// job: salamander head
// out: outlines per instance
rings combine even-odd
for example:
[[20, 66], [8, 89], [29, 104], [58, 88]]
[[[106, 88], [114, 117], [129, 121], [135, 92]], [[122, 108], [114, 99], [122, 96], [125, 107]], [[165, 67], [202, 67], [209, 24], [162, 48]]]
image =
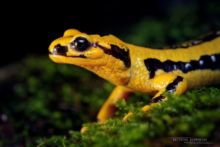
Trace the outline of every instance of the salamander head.
[[[131, 63], [129, 54], [129, 50], [126, 46], [126, 44], [119, 39], [112, 35], [103, 36], [95, 35], [89, 35], [82, 33], [77, 30], [73, 29], [69, 29], [64, 33], [63, 37], [57, 39], [52, 42], [49, 47], [49, 56], [51, 60], [58, 63], [62, 63], [71, 64], [83, 67], [94, 72], [100, 76], [115, 83], [120, 83], [121, 77], [110, 77], [117, 75], [112, 72], [123, 73], [129, 69]], [[106, 77], [109, 76], [109, 78]]]

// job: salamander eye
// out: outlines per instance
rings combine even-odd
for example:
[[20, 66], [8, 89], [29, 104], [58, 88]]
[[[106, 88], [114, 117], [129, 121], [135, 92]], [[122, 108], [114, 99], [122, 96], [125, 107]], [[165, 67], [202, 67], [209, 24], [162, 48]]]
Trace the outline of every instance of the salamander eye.
[[91, 44], [86, 38], [82, 37], [77, 37], [75, 40], [70, 43], [70, 47], [73, 49], [76, 49], [78, 51], [84, 51], [88, 49], [91, 45]]

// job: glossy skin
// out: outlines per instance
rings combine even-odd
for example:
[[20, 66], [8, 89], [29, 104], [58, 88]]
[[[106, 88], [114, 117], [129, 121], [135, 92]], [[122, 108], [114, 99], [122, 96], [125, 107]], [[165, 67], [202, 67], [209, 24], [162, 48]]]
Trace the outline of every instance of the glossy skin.
[[[216, 37], [212, 39], [192, 46], [173, 49], [165, 49], [161, 50], [141, 47], [126, 43], [112, 35], [103, 36], [95, 35], [88, 35], [79, 31], [74, 29], [70, 29], [65, 32], [63, 37], [57, 39], [52, 42], [49, 48], [50, 54], [49, 56], [54, 62], [59, 63], [71, 64], [85, 68], [95, 73], [99, 76], [107, 80], [116, 85], [115, 89], [102, 107], [98, 115], [99, 122], [103, 122], [114, 115], [115, 109], [115, 103], [122, 98], [127, 98], [130, 93], [137, 91], [147, 93], [154, 95], [151, 104], [143, 107], [142, 111], [148, 111], [150, 107], [159, 102], [165, 98], [163, 95], [166, 91], [175, 94], [181, 94], [188, 88], [196, 87], [204, 85], [216, 84], [220, 83], [220, 63], [219, 59], [220, 49], [220, 32], [216, 32]], [[126, 121], [133, 113], [129, 113], [124, 118]], [[214, 65], [214, 67], [208, 67]]]

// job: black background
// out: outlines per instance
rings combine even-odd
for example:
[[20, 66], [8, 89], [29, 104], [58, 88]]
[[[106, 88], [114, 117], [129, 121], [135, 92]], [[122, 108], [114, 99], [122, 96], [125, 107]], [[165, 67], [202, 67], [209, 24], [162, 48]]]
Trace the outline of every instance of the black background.
[[[137, 1], [121, 1], [113, 0], [109, 1], [97, 0], [86, 1], [81, 0], [61, 1], [58, 2], [45, 0], [44, 2], [40, 1], [14, 2], [10, 1], [5, 5], [1, 5], [1, 26], [2, 38], [0, 50], [1, 50], [1, 66], [6, 64], [13, 63], [31, 54], [34, 55], [46, 55], [48, 52], [47, 48], [52, 40], [62, 35], [65, 30], [69, 28], [75, 28], [88, 33], [106, 34], [110, 33], [117, 34], [117, 30], [122, 30], [128, 26], [133, 24], [143, 18], [154, 18], [163, 19], [167, 17], [167, 12], [171, 6], [180, 5], [184, 5], [191, 2], [190, 0], [173, 0], [169, 1], [163, 0]], [[205, 19], [210, 16], [203, 11], [204, 5], [205, 4], [204, 0], [200, 0], [199, 5], [201, 13], [201, 19]]]

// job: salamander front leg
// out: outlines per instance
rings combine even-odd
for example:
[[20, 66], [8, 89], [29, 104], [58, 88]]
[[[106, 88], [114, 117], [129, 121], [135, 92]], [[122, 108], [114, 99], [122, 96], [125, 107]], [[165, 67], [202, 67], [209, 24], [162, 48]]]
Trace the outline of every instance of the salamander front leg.
[[128, 89], [126, 88], [121, 86], [117, 86], [113, 91], [109, 97], [100, 110], [97, 116], [98, 121], [102, 123], [103, 122], [107, 120], [109, 118], [113, 116], [114, 116], [116, 108], [115, 106], [117, 102], [121, 99], [127, 99], [129, 95], [129, 94], [133, 93]]
[[[116, 103], [121, 99], [127, 99], [132, 92], [131, 90], [130, 92], [130, 90], [126, 88], [121, 86], [117, 86], [113, 91], [100, 110], [97, 116], [98, 121], [99, 123], [103, 123], [110, 118], [114, 116], [116, 109]], [[85, 133], [88, 129], [87, 127], [82, 127], [80, 131], [81, 133]]]

